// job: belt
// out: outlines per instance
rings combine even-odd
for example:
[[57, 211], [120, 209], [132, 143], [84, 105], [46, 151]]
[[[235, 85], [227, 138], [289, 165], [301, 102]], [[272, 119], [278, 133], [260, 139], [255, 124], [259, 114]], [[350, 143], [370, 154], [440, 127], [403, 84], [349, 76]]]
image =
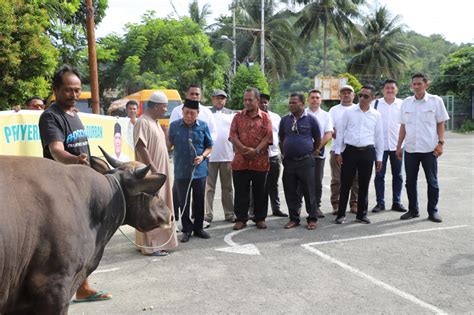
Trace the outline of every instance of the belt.
[[346, 143], [346, 147], [352, 149], [356, 151], [362, 151], [369, 150], [374, 148], [374, 145], [370, 145], [362, 147], [358, 147], [347, 144]]
[[285, 158], [290, 160], [293, 161], [299, 161], [304, 160], [311, 157], [311, 154], [306, 154], [304, 155], [299, 157], [291, 158], [286, 158], [285, 156]]

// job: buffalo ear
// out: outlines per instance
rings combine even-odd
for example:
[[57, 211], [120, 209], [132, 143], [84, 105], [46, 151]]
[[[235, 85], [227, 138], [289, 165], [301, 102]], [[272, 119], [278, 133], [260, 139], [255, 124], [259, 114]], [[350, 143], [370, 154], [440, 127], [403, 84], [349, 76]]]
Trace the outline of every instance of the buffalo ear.
[[148, 176], [142, 179], [137, 181], [133, 188], [133, 190], [137, 192], [138, 193], [146, 193], [152, 195], [159, 191], [159, 190], [163, 185], [168, 177], [164, 174], [159, 173], [155, 173], [153, 174]]
[[90, 159], [90, 165], [93, 169], [102, 174], [104, 174], [110, 170], [110, 168], [108, 164], [103, 160], [97, 157], [93, 156], [91, 156]]

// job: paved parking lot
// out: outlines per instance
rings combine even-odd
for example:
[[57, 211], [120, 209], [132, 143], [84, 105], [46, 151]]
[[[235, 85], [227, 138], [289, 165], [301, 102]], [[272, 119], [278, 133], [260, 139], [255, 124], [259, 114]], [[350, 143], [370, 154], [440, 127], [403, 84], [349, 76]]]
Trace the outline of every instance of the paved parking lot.
[[[140, 313], [193, 314], [237, 313], [302, 314], [324, 313], [393, 314], [424, 314], [437, 313], [460, 314], [474, 313], [474, 232], [473, 227], [474, 189], [474, 135], [463, 135], [448, 133], [444, 154], [439, 161], [439, 173], [441, 192], [439, 208], [444, 222], [438, 225], [427, 220], [426, 205], [426, 187], [423, 172], [420, 172], [419, 191], [421, 217], [408, 221], [399, 221], [400, 213], [387, 211], [377, 214], [368, 214], [373, 224], [363, 225], [352, 222], [355, 216], [349, 213], [347, 223], [341, 226], [333, 224], [334, 217], [330, 213], [329, 190], [330, 172], [327, 162], [324, 182], [323, 203], [326, 217], [320, 220], [317, 230], [307, 231], [303, 226], [288, 230], [282, 229], [288, 219], [268, 217], [268, 230], [258, 230], [252, 226], [240, 231], [232, 231], [232, 224], [224, 222], [220, 199], [215, 201], [216, 221], [209, 230], [212, 237], [209, 241], [193, 238], [187, 244], [182, 244], [167, 257], [143, 257], [118, 231], [107, 247], [102, 262], [90, 279], [95, 288], [112, 292], [114, 297], [111, 301], [71, 305], [69, 314], [136, 314]], [[371, 184], [369, 208], [374, 205], [374, 190]], [[129, 226], [123, 229], [131, 237], [135, 234]], [[403, 203], [407, 206], [406, 193], [403, 191]], [[283, 210], [287, 211], [282, 192]], [[390, 200], [391, 194], [389, 189], [386, 199]]]

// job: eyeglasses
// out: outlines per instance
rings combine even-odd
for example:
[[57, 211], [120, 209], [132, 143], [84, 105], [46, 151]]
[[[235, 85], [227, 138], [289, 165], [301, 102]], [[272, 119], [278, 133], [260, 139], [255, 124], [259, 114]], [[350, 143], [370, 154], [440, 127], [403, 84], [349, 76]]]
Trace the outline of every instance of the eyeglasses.
[[360, 97], [358, 98], [369, 99], [370, 97], [370, 95], [360, 93], [358, 96]]
[[293, 123], [291, 129], [291, 130], [294, 134], [299, 135], [299, 133], [297, 125], [297, 120], [298, 119], [294, 118]]

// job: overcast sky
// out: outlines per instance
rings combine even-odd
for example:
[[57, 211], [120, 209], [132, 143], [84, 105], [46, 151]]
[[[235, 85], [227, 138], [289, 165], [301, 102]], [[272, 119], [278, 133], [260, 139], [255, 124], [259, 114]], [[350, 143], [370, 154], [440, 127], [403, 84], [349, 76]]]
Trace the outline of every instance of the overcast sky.
[[[474, 29], [473, 25], [474, 5], [474, 0], [382, 0], [376, 1], [368, 0], [369, 6], [373, 6], [377, 4], [387, 5], [392, 14], [399, 14], [402, 18], [402, 22], [411, 30], [424, 35], [441, 34], [449, 41], [457, 43], [474, 43]], [[171, 3], [173, 3], [176, 10], [180, 16], [188, 14], [189, 0], [109, 0], [109, 6], [106, 16], [96, 31], [96, 37], [102, 37], [112, 32], [123, 34], [124, 25], [130, 22], [134, 23], [139, 22], [142, 15], [148, 10], [155, 10], [158, 17], [165, 17], [171, 15], [176, 16]], [[212, 15], [209, 22], [220, 15], [229, 13], [229, 5], [232, 0], [199, 0], [200, 6], [208, 2], [211, 7]], [[259, 0], [254, 1], [260, 4]]]

